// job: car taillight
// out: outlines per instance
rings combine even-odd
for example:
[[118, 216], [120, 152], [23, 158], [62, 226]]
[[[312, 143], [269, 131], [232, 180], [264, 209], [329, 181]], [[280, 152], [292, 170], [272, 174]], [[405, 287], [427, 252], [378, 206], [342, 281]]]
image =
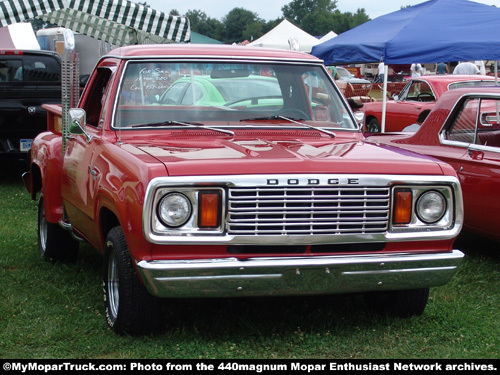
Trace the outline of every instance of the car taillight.
[[23, 55], [23, 51], [19, 50], [0, 50], [0, 55]]

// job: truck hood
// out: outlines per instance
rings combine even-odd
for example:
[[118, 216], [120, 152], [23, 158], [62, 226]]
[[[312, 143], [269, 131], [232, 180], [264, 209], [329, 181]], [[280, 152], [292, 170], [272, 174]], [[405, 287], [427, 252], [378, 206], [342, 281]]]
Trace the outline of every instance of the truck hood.
[[442, 175], [443, 171], [438, 160], [388, 145], [377, 145], [362, 141], [317, 140], [271, 140], [258, 138], [250, 139], [227, 139], [210, 137], [201, 141], [197, 139], [191, 139], [143, 144], [136, 144], [132, 146], [150, 155], [165, 165], [170, 176], [251, 174], [308, 173], [391, 174], [417, 174]]

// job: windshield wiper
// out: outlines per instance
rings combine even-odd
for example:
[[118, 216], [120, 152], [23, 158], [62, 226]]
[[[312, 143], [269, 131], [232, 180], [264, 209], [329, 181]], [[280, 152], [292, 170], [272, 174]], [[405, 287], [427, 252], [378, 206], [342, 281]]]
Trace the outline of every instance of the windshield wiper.
[[260, 117], [244, 119], [240, 120], [240, 122], [247, 121], [256, 121], [275, 120], [280, 119], [288, 121], [302, 126], [310, 129], [319, 131], [329, 135], [336, 138], [336, 134], [323, 128], [317, 127], [303, 123], [294, 119], [279, 115], [272, 115], [274, 116]]
[[280, 119], [280, 116], [273, 115], [273, 116], [258, 117], [252, 118], [241, 119], [239, 120], [240, 122], [251, 121], [260, 121], [271, 120], [275, 120]]
[[190, 122], [184, 122], [173, 120], [168, 120], [170, 121], [165, 121], [154, 123], [143, 124], [133, 125], [132, 128], [153, 127], [157, 127], [173, 125], [179, 125], [187, 127], [190, 127], [198, 129], [200, 128], [220, 132], [225, 134], [234, 135], [234, 132], [230, 131], [231, 130], [222, 129], [204, 125], [205, 124]]
[[164, 121], [152, 123], [138, 124], [130, 126], [130, 127], [134, 128], [153, 127], [157, 127], [174, 125], [193, 126], [199, 126], [204, 125], [200, 123], [186, 122], [181, 122], [170, 120], [168, 121]]

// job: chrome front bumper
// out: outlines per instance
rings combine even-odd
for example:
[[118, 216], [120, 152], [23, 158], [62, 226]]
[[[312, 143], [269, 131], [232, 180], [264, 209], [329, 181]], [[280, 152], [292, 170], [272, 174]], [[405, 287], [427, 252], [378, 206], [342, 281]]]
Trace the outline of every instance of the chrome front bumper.
[[155, 296], [169, 298], [276, 296], [318, 294], [332, 294], [388, 290], [412, 289], [444, 285], [449, 282], [465, 255], [459, 249], [444, 253], [427, 253], [417, 254], [403, 253], [367, 255], [251, 258], [243, 260], [235, 258], [229, 258], [194, 260], [180, 260], [138, 261], [137, 268], [147, 289]]

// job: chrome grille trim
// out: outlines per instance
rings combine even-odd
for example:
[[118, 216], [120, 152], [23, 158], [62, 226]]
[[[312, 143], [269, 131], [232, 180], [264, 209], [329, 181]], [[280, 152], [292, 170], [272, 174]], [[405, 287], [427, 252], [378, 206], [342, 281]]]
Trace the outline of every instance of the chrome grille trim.
[[[442, 240], [456, 237], [462, 228], [463, 220], [462, 194], [459, 181], [455, 176], [429, 175], [378, 175], [356, 174], [279, 174], [271, 175], [250, 175], [168, 176], [154, 178], [150, 182], [146, 191], [143, 208], [143, 232], [146, 240], [154, 244], [171, 245], [177, 244], [245, 245], [286, 246], [392, 242], [407, 241]], [[313, 213], [330, 209], [338, 204], [337, 199], [342, 202], [342, 220], [344, 225], [342, 234], [331, 234], [331, 228], [325, 228], [326, 225], [338, 225], [337, 221], [328, 216], [305, 221], [307, 225], [318, 224], [313, 235], [307, 229], [294, 227], [295, 232], [288, 231], [290, 235], [284, 235], [281, 228], [273, 234], [259, 233], [234, 234], [235, 224], [245, 224], [240, 220], [248, 220], [245, 215], [252, 212], [252, 206], [239, 208], [238, 214], [229, 212], [237, 201], [228, 196], [240, 198], [244, 203], [248, 191], [264, 190], [273, 191], [269, 189], [287, 189], [287, 197], [299, 192], [295, 203], [303, 203], [309, 201], [311, 197], [305, 198], [301, 191], [314, 191], [315, 197], [323, 194], [324, 202], [319, 198], [315, 199]], [[172, 191], [195, 192], [203, 189], [221, 189], [224, 197], [221, 226], [211, 231], [206, 231], [196, 228], [195, 223], [189, 228], [168, 228], [157, 225], [156, 208], [163, 195]], [[447, 223], [443, 225], [424, 225], [416, 219], [408, 226], [401, 228], [390, 225], [392, 214], [392, 190], [396, 187], [408, 187], [416, 194], [429, 189], [439, 189], [447, 198], [448, 206]], [[303, 224], [305, 211], [299, 204], [288, 209], [287, 218], [290, 225]], [[361, 233], [358, 229], [347, 225], [359, 220], [360, 207], [346, 205], [358, 202], [363, 202], [361, 209], [365, 218], [365, 232]], [[380, 225], [380, 221], [389, 227], [371, 232], [369, 225]], [[385, 194], [390, 194], [388, 211], [378, 200], [385, 200]], [[264, 221], [261, 214], [261, 223], [274, 225], [275, 217], [265, 218], [272, 221]], [[336, 194], [329, 194], [328, 190], [342, 192], [341, 199], [336, 198]], [[272, 215], [280, 212], [267, 206], [267, 211]], [[272, 195], [265, 198], [272, 202]], [[388, 219], [381, 212], [387, 212]], [[244, 194], [238, 197], [238, 191]], [[365, 208], [365, 194], [367, 203]]]
[[329, 186], [316, 186], [307, 188], [301, 187], [275, 187], [233, 188], [229, 189], [228, 198], [228, 217], [227, 230], [230, 235], [296, 235], [384, 233], [388, 227], [390, 199], [390, 192], [388, 187], [379, 187], [361, 186], [351, 187]]

